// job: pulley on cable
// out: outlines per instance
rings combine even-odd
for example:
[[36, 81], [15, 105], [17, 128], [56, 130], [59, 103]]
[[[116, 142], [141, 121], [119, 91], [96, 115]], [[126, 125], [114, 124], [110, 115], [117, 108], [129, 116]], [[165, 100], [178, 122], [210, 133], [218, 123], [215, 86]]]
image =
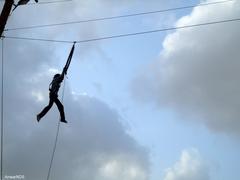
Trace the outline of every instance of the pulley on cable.
[[58, 98], [58, 92], [65, 75], [67, 74], [67, 71], [71, 62], [75, 47], [75, 41], [74, 43], [71, 50], [66, 63], [63, 69], [61, 74], [55, 74], [52, 81], [49, 86], [49, 103], [37, 116], [37, 121], [39, 122], [42, 117], [49, 111], [53, 104], [54, 103], [56, 104], [60, 113], [60, 121], [64, 123], [68, 123], [67, 122], [65, 118], [64, 108], [62, 104]]

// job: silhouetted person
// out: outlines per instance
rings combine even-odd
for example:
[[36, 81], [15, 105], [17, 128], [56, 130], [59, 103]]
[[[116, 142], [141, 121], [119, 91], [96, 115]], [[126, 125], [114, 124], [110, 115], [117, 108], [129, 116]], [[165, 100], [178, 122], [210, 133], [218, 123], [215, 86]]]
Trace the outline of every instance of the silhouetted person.
[[73, 54], [74, 53], [75, 45], [76, 42], [75, 41], [72, 47], [66, 63], [61, 74], [55, 74], [52, 81], [49, 86], [49, 103], [37, 116], [37, 121], [39, 122], [42, 117], [49, 111], [53, 104], [54, 103], [56, 104], [60, 113], [61, 118], [60, 121], [66, 123], [68, 122], [65, 119], [64, 107], [63, 106], [61, 102], [59, 101], [58, 96], [58, 92], [65, 75], [67, 75], [67, 71], [70, 65]]
[[66, 72], [65, 67], [62, 73], [63, 74], [55, 74], [52, 81], [49, 86], [49, 103], [37, 116], [37, 121], [39, 122], [42, 117], [49, 111], [53, 104], [54, 103], [56, 104], [60, 113], [61, 118], [60, 121], [64, 123], [68, 123], [67, 122], [65, 119], [65, 117], [64, 108], [62, 104], [58, 98], [58, 92], [61, 84], [64, 78], [64, 74], [66, 74]]
[[[14, 4], [15, 7], [14, 8], [12, 11], [13, 12], [19, 5], [23, 5], [27, 4], [30, 0], [19, 0], [17, 4]], [[36, 3], [38, 3], [38, 0], [35, 0]]]

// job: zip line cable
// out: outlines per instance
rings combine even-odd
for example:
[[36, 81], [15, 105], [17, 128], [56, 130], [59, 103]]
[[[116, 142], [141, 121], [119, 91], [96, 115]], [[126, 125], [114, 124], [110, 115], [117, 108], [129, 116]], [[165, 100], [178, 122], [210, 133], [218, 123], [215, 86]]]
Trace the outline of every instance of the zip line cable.
[[37, 41], [49, 42], [62, 43], [73, 43], [73, 41], [58, 40], [45, 39], [37, 38], [32, 38], [22, 37], [8, 36], [2, 36], [5, 38], [11, 39], [22, 40]]
[[85, 20], [75, 21], [60, 23], [49, 24], [37, 25], [23, 27], [9, 28], [4, 30], [7, 31], [12, 31], [17, 30], [32, 29], [48, 27], [61, 26], [65, 25], [78, 24], [83, 23], [100, 21], [117, 19], [131, 17], [145, 15], [151, 14], [162, 13], [171, 11], [175, 11], [179, 10], [188, 9], [196, 7], [213, 5], [226, 3], [229, 2], [233, 2], [237, 0], [225, 0], [223, 1], [218, 1], [206, 3], [204, 3], [196, 5], [185, 6], [172, 8], [160, 10], [146, 12], [142, 12], [133, 14], [129, 14], [123, 15], [106, 17], [90, 19]]
[[3, 124], [4, 126], [3, 121], [3, 97], [4, 93], [3, 95], [4, 83], [4, 38], [2, 38], [2, 77], [1, 92], [1, 180], [3, 180], [3, 134], [4, 136], [3, 131]]
[[[77, 43], [84, 43], [96, 41], [105, 40], [109, 39], [120, 38], [124, 37], [141, 35], [153, 33], [168, 31], [182, 29], [198, 27], [203, 26], [213, 25], [226, 23], [235, 22], [239, 22], [240, 20], [240, 18], [236, 18], [234, 19], [230, 19], [218, 21], [214, 21], [210, 22], [196, 24], [174, 27], [159, 29], [152, 30], [148, 31], [144, 31], [132, 33], [123, 34], [117, 35], [107, 36], [95, 38], [88, 39], [76, 41], [76, 44]], [[2, 37], [10, 39], [22, 40], [35, 41], [49, 42], [58, 43], [71, 43], [75, 42], [75, 41], [65, 40], [55, 40], [51, 39], [35, 38], [25, 37], [7, 36], [2, 36]]]

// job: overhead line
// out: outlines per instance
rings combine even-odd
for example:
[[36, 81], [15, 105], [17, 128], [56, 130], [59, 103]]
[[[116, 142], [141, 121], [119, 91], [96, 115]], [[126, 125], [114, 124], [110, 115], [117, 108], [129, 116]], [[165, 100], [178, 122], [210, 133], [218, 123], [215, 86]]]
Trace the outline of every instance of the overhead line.
[[28, 5], [37, 5], [40, 4], [38, 5], [43, 4], [50, 4], [55, 3], [68, 2], [73, 0], [56, 0], [54, 1], [49, 1], [43, 2], [33, 3], [25, 4]]
[[37, 41], [51, 42], [62, 43], [73, 43], [73, 41], [61, 40], [55, 40], [49, 39], [35, 38], [22, 37], [8, 36], [3, 36], [4, 38], [13, 39], [22, 40]]
[[204, 23], [195, 24], [182, 26], [174, 27], [159, 29], [152, 30], [148, 31], [144, 31], [140, 32], [130, 33], [117, 35], [107, 36], [95, 38], [88, 39], [75, 41], [65, 40], [56, 40], [50, 39], [34, 38], [24, 37], [6, 36], [2, 36], [9, 39], [25, 40], [34, 41], [50, 42], [59, 43], [72, 43], [74, 42], [79, 43], [83, 43], [97, 41], [110, 39], [119, 38], [123, 37], [140, 35], [154, 33], [168, 31], [182, 29], [198, 27], [202, 26], [206, 26], [210, 25], [226, 23], [235, 22], [239, 22], [240, 20], [240, 18], [234, 18], [236, 19], [231, 19], [225, 20], [208, 22]]
[[19, 30], [28, 29], [32, 29], [48, 27], [60, 26], [64, 25], [77, 24], [83, 23], [100, 21], [117, 19], [131, 17], [145, 15], [158, 13], [162, 13], [170, 11], [175, 11], [183, 9], [188, 9], [201, 6], [206, 6], [219, 4], [236, 1], [237, 0], [225, 0], [221, 1], [218, 1], [206, 3], [204, 3], [196, 5], [185, 6], [172, 8], [159, 10], [154, 11], [142, 12], [138, 13], [130, 14], [115, 16], [106, 17], [89, 19], [84, 20], [74, 21], [59, 23], [48, 24], [38, 25], [29, 26], [23, 27], [9, 28], [4, 31], [7, 31]]
[[[63, 2], [72, 1], [74, 0], [55, 0], [53, 1], [42, 1], [37, 3], [31, 2], [27, 4], [24, 5], [32, 5], [43, 4], [56, 3]], [[4, 2], [6, 0], [0, 0], [0, 2]]]

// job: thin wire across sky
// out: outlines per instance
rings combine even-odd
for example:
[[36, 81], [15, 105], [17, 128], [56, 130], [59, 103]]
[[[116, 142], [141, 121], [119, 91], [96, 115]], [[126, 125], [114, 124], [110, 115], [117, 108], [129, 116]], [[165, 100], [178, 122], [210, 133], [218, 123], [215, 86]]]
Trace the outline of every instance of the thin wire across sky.
[[[190, 28], [194, 28], [202, 26], [209, 26], [221, 24], [229, 25], [229, 23], [240, 23], [240, 17], [235, 18], [222, 20], [205, 22], [200, 23], [196, 24], [192, 24], [181, 26], [164, 28], [145, 31], [136, 32], [124, 34], [113, 35], [93, 38], [75, 41], [69, 40], [59, 40], [39, 38], [29, 37], [4, 36], [2, 37], [9, 39], [23, 40], [30, 41], [50, 42], [57, 43], [74, 43], [72, 42], [80, 43], [84, 43], [97, 41], [104, 40], [119, 38], [134, 36], [148, 34], [174, 30]], [[84, 23], [98, 21], [117, 19], [130, 17], [146, 15], [150, 14], [181, 10], [182, 9], [187, 9], [194, 8], [200, 6], [207, 6], [219, 4], [236, 1], [237, 0], [223, 0], [219, 1], [204, 3], [197, 5], [185, 6], [166, 9], [162, 10], [143, 12], [133, 14], [129, 14], [116, 16], [97, 18], [77, 21], [58, 23], [53, 24], [37, 25], [30, 26], [24, 27], [19, 27], [6, 29], [5, 31], [10, 31], [19, 30], [32, 29], [50, 27], [67, 25], [74, 24]], [[3, 110], [3, 84], [2, 85], [2, 98], [1, 103], [2, 101], [1, 120], [1, 149], [1, 176], [2, 178], [3, 166]], [[51, 159], [50, 165], [48, 171], [47, 180], [50, 178], [51, 170], [54, 158], [54, 155], [56, 150], [60, 124], [58, 124], [57, 131], [52, 154]], [[54, 0], [56, 1], [42, 2], [38, 4], [47, 4], [52, 3], [72, 1], [73, 0]], [[3, 59], [3, 44], [2, 46], [2, 61]], [[2, 64], [2, 77], [3, 79], [3, 66]], [[2, 83], [4, 82], [2, 78]]]
[[[125, 18], [139, 16], [147, 15], [151, 14], [162, 13], [173, 11], [183, 10], [185, 9], [189, 9], [202, 6], [207, 6], [220, 4], [232, 2], [237, 1], [235, 0], [224, 0], [220, 1], [216, 1], [214, 2], [202, 3], [197, 5], [193, 5], [177, 7], [165, 9], [158, 10], [152, 11], [144, 12], [129, 14], [114, 16], [105, 17], [88, 19], [84, 20], [72, 21], [68, 22], [56, 23], [49, 24], [35, 25], [22, 27], [10, 28], [4, 30], [6, 31], [13, 31], [18, 30], [33, 29], [42, 28], [59, 26], [68, 25], [78, 24], [83, 23], [93, 22], [109, 20]], [[71, 0], [61, 0], [57, 1], [54, 2], [60, 2], [73, 1]], [[54, 1], [50, 2], [53, 3]]]
[[[74, 1], [72, 0], [55, 0], [51, 1], [43, 1], [36, 3], [29, 3], [25, 5], [34, 5], [45, 4], [58, 3], [65, 2]], [[0, 0], [0, 2], [4, 2], [6, 0]]]
[[60, 43], [75, 43], [73, 42], [80, 43], [84, 43], [96, 41], [111, 39], [126, 37], [133, 36], [148, 34], [153, 33], [168, 31], [182, 29], [198, 27], [203, 26], [207, 26], [220, 24], [227, 23], [231, 23], [236, 22], [234, 23], [240, 22], [240, 17], [238, 18], [229, 19], [218, 21], [207, 22], [196, 24], [194, 24], [182, 26], [174, 27], [159, 29], [152, 30], [146, 31], [137, 32], [133, 33], [123, 34], [108, 36], [94, 38], [82, 40], [75, 41], [67, 40], [56, 40], [52, 39], [34, 38], [26, 37], [8, 36], [3, 36], [4, 38], [20, 40], [37, 41], [47, 42]]

